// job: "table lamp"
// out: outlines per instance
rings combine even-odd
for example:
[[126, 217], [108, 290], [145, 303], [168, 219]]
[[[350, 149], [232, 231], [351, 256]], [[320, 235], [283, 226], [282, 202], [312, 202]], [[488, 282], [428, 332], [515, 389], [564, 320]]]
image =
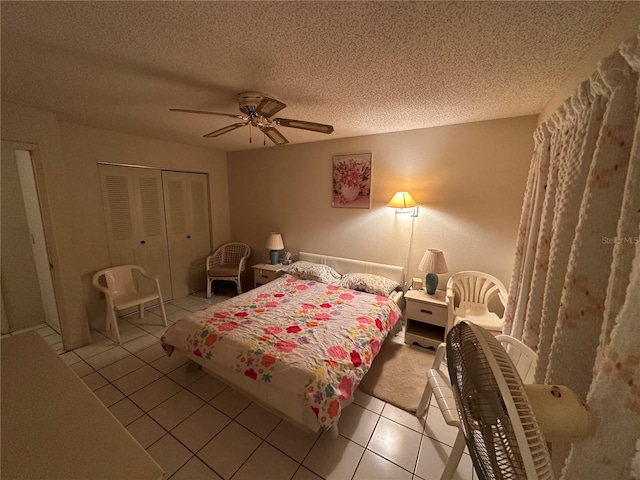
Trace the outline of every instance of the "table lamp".
[[425, 280], [427, 294], [432, 295], [435, 293], [438, 283], [438, 273], [446, 273], [448, 269], [442, 250], [429, 248], [426, 251], [419, 265], [418, 269], [423, 272], [427, 272]]
[[284, 246], [281, 234], [275, 232], [271, 232], [267, 240], [266, 246], [270, 251], [270, 263], [275, 266], [278, 262], [279, 255], [278, 251], [284, 249]]

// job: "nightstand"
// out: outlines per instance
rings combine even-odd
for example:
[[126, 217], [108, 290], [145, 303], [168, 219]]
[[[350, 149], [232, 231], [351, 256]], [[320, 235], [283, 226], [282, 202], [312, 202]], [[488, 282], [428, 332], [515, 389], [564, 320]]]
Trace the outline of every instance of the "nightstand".
[[446, 292], [442, 290], [436, 290], [435, 295], [428, 295], [425, 290], [409, 290], [405, 293], [406, 309], [405, 343], [410, 344], [417, 343], [424, 347], [431, 347], [436, 348], [445, 338], [446, 329], [448, 321], [448, 307], [446, 297]]
[[254, 288], [262, 285], [274, 280], [283, 274], [286, 267], [285, 265], [279, 264], [274, 265], [270, 264], [260, 263], [252, 266], [254, 273]]

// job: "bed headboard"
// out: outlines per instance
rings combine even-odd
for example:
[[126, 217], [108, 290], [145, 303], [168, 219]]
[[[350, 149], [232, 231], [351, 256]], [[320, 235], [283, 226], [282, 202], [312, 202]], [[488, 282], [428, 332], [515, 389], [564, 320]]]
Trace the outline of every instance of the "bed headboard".
[[299, 260], [328, 265], [341, 274], [352, 273], [368, 273], [383, 276], [399, 283], [404, 290], [405, 283], [405, 276], [404, 267], [369, 262], [306, 252], [299, 252]]

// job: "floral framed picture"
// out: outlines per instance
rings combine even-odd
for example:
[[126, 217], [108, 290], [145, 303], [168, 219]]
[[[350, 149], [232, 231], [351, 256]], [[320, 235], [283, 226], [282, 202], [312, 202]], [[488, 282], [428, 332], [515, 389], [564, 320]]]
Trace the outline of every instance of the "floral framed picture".
[[333, 157], [333, 176], [332, 207], [345, 208], [370, 208], [371, 170], [372, 153], [363, 153], [361, 154], [338, 155]]

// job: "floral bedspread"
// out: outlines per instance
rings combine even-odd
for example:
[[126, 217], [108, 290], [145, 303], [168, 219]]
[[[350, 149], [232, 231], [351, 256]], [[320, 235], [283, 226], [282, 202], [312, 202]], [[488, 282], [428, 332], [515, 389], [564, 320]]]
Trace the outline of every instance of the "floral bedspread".
[[167, 329], [162, 339], [163, 348], [170, 355], [174, 348], [199, 360], [203, 366], [210, 360], [230, 366], [239, 374], [307, 399], [322, 428], [328, 428], [339, 419], [342, 401], [349, 398], [369, 368], [387, 334], [397, 321], [401, 313], [396, 303], [386, 297], [359, 292], [321, 283], [284, 276], [263, 286], [201, 311], [189, 315]]

